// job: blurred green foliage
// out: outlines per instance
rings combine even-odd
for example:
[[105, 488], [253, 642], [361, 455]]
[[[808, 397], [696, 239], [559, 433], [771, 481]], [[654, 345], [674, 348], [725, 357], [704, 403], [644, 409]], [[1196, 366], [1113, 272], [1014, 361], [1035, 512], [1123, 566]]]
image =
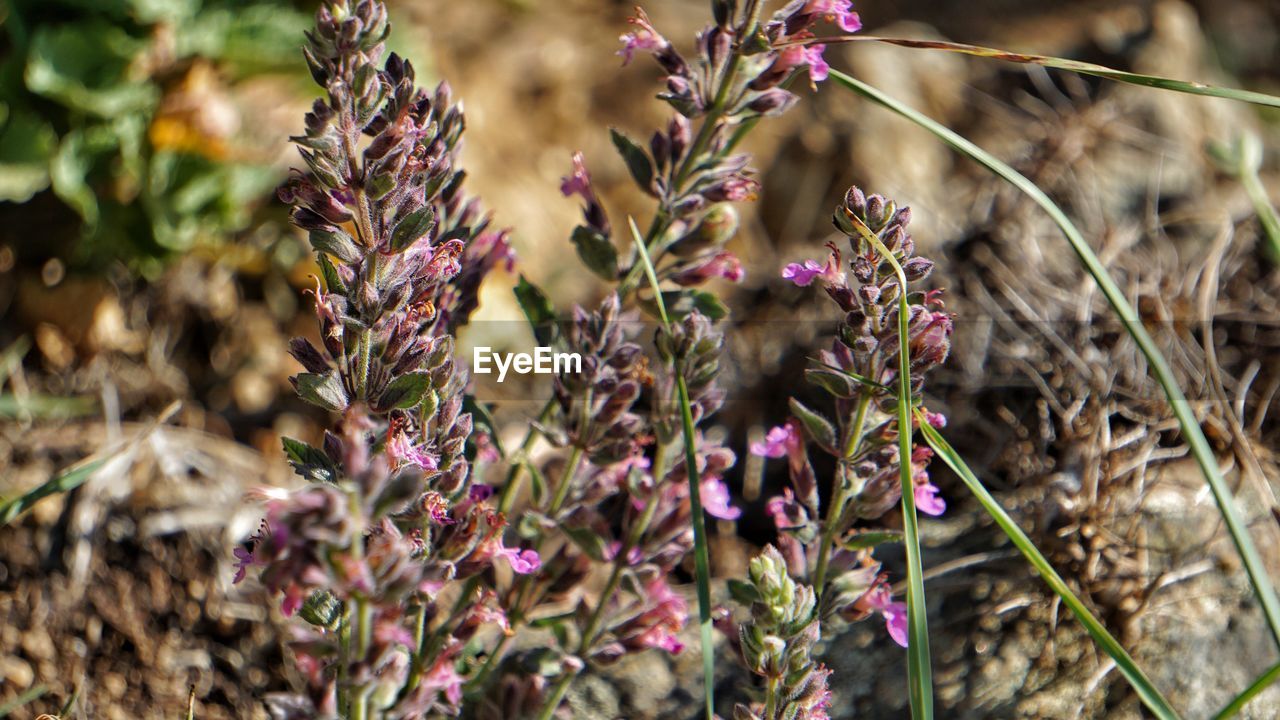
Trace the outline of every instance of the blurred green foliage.
[[266, 73], [285, 72], [300, 76], [297, 39], [309, 24], [309, 14], [281, 0], [0, 0], [0, 201], [23, 203], [50, 189], [72, 214], [83, 235], [70, 259], [83, 267], [116, 258], [147, 274], [162, 266], [164, 259], [200, 243], [212, 242], [249, 226], [252, 210], [280, 179], [278, 170], [267, 165], [267, 153], [250, 151], [236, 141], [237, 112], [226, 96], [225, 85]]

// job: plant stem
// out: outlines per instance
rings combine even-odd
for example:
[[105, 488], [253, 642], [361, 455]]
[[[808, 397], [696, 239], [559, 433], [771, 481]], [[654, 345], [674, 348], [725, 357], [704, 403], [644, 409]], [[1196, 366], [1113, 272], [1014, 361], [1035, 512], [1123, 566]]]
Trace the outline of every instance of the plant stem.
[[525, 463], [519, 460], [526, 458], [536, 442], [539, 433], [537, 425], [544, 424], [549, 421], [554, 410], [555, 400], [548, 400], [540, 413], [537, 424], [531, 424], [514, 458], [499, 496], [498, 510], [504, 514], [509, 512], [515, 501], [523, 475]]
[[861, 443], [872, 395], [865, 390], [859, 392], [859, 399], [851, 434], [848, 439], [844, 455], [840, 462], [839, 476], [824, 523], [814, 574], [814, 590], [820, 599], [823, 592], [834, 537], [848, 500], [848, 463], [856, 455]]

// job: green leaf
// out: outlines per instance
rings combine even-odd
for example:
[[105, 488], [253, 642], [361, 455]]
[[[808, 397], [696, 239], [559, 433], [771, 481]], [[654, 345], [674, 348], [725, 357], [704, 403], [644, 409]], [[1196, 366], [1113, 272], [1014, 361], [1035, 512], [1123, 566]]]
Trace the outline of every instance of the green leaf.
[[13, 111], [0, 134], [0, 201], [25, 202], [39, 192], [49, 187], [50, 181], [49, 163], [55, 148], [57, 137], [52, 127], [36, 116]]
[[322, 375], [310, 373], [300, 373], [292, 379], [299, 396], [308, 402], [328, 410], [336, 412], [343, 410], [347, 405], [349, 400], [346, 392], [337, 376], [333, 374]]
[[641, 189], [652, 194], [653, 172], [653, 167], [648, 155], [640, 146], [616, 129], [611, 128], [610, 133], [613, 143], [625, 162], [632, 176]]
[[957, 474], [983, 507], [1037, 571], [1045, 581], [1084, 626], [1101, 650], [1110, 656], [1145, 705], [1161, 720], [1177, 720], [1177, 714], [1129, 654], [1070, 589], [1031, 540], [1005, 511], [942, 435], [919, 416], [922, 435], [940, 459]]
[[730, 578], [727, 582], [730, 595], [736, 603], [744, 607], [749, 607], [755, 602], [760, 599], [759, 593], [755, 586], [749, 582], [734, 578]]
[[309, 241], [315, 251], [331, 255], [349, 264], [355, 263], [361, 259], [362, 255], [353, 238], [343, 230], [339, 229], [334, 231], [314, 230], [309, 231]]
[[380, 395], [377, 404], [379, 411], [388, 411], [394, 409], [410, 409], [418, 406], [432, 389], [431, 375], [426, 372], [412, 372], [395, 378]]
[[147, 48], [147, 43], [132, 37], [120, 27], [100, 22], [82, 22], [46, 26], [37, 30], [31, 42], [25, 74], [26, 85], [31, 92], [62, 104], [71, 109], [106, 118], [128, 114], [149, 113], [159, 99], [158, 85], [130, 78], [131, 66]]
[[[939, 50], [1023, 64], [1033, 64], [1107, 79], [1124, 83], [1198, 95], [1222, 98], [1273, 107], [1280, 107], [1280, 97], [1239, 89], [1218, 87], [1198, 82], [1127, 72], [1092, 63], [1049, 56], [1011, 52], [998, 49], [960, 43], [858, 35], [841, 38], [835, 41], [871, 41], [919, 49]], [[832, 42], [830, 38], [822, 42]]]
[[346, 284], [342, 282], [341, 277], [330, 259], [324, 254], [318, 254], [317, 258], [326, 291], [332, 293], [345, 294], [348, 290]]
[[873, 548], [883, 544], [902, 542], [904, 537], [902, 531], [890, 530], [861, 530], [852, 532], [839, 541], [841, 547], [850, 551], [856, 551]]
[[541, 290], [527, 280], [526, 276], [521, 275], [514, 291], [517, 301], [530, 325], [536, 340], [541, 346], [551, 346], [558, 333], [555, 323], [556, 315], [552, 304]]
[[562, 529], [575, 545], [595, 561], [602, 562], [607, 561], [607, 549], [604, 539], [592, 529], [585, 527], [574, 527], [562, 526]]
[[428, 234], [435, 223], [435, 215], [434, 208], [428, 204], [404, 217], [396, 226], [392, 233], [390, 243], [392, 251], [400, 253]]
[[795, 398], [791, 398], [789, 402], [792, 413], [796, 418], [800, 420], [810, 438], [828, 452], [834, 455], [839, 455], [837, 433], [832, 423], [820, 414], [808, 408]]
[[1061, 209], [1028, 178], [958, 134], [878, 90], [841, 72], [833, 70], [830, 76], [835, 82], [889, 109], [931, 132], [953, 148], [976, 161], [1016, 187], [1043, 208], [1059, 227], [1080, 261], [1095, 281], [1128, 333], [1142, 352], [1173, 410], [1182, 432], [1214, 497], [1265, 615], [1274, 640], [1280, 645], [1280, 601], [1246, 525], [1222, 476], [1215, 456], [1192, 409], [1178, 385], [1171, 368], [1145, 327], [1140, 317], [1080, 232]]
[[88, 176], [91, 170], [93, 158], [87, 145], [84, 132], [80, 130], [72, 130], [64, 136], [50, 164], [49, 170], [53, 189], [60, 199], [77, 212], [85, 224], [92, 227], [99, 221], [99, 208], [96, 196], [88, 184]]
[[578, 226], [573, 231], [571, 239], [582, 262], [594, 273], [603, 279], [611, 281], [617, 279], [618, 271], [618, 256], [616, 248], [608, 237], [591, 228], [584, 226]]
[[336, 483], [338, 476], [338, 470], [328, 455], [321, 450], [306, 443], [286, 437], [282, 437], [282, 447], [296, 474], [311, 482]]
[[729, 315], [729, 309], [713, 292], [697, 290], [693, 293], [694, 306], [700, 313], [714, 322], [723, 319]]

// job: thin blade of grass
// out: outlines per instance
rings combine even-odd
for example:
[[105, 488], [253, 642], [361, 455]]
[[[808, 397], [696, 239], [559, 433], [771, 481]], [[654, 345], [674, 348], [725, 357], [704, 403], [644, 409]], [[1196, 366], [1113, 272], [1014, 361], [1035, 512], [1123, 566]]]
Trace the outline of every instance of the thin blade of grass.
[[1190, 94], [1227, 99], [1265, 106], [1280, 107], [1280, 97], [1252, 91], [1214, 86], [1198, 82], [1123, 71], [1097, 64], [1050, 56], [1011, 52], [999, 49], [953, 42], [884, 37], [865, 35], [853, 35], [834, 38], [810, 38], [803, 43], [875, 42], [917, 49], [937, 50], [1022, 64], [1031, 64], [1098, 77], [1124, 83]]
[[0, 718], [4, 718], [11, 714], [15, 711], [47, 694], [48, 688], [43, 685], [38, 685], [33, 687], [6, 703], [0, 706]]
[[1270, 668], [1239, 695], [1230, 702], [1224, 709], [1214, 716], [1214, 720], [1226, 720], [1235, 716], [1256, 696], [1280, 679], [1280, 662]]
[[908, 581], [907, 601], [909, 638], [908, 645], [908, 682], [912, 717], [918, 720], [931, 720], [933, 712], [932, 674], [917, 513], [915, 508], [913, 471], [910, 459], [912, 455], [912, 402], [908, 323], [910, 315], [906, 277], [901, 265], [876, 234], [854, 217], [855, 224], [859, 232], [892, 266], [899, 282], [898, 305], [899, 362], [897, 402], [901, 498], [903, 517], [903, 540], [906, 550]]
[[931, 132], [953, 148], [984, 166], [1026, 194], [1046, 211], [1064, 234], [1081, 262], [1097, 284], [1128, 333], [1142, 352], [1173, 410], [1185, 438], [1214, 497], [1265, 615], [1274, 640], [1280, 645], [1280, 601], [1246, 525], [1219, 470], [1215, 456], [1189, 404], [1178, 385], [1172, 370], [1138, 315], [1079, 231], [1060, 208], [1028, 178], [958, 134], [879, 90], [839, 71], [831, 70], [830, 77], [838, 84], [900, 115]]
[[1098, 646], [1111, 657], [1145, 705], [1161, 720], [1177, 720], [1178, 715], [1129, 654], [1069, 588], [1030, 539], [1005, 511], [942, 435], [919, 416], [922, 435], [938, 456], [958, 475], [988, 513], [1064, 603], [1085, 627]]
[[1247, 132], [1241, 136], [1236, 152], [1234, 172], [1240, 179], [1253, 205], [1262, 227], [1267, 244], [1267, 249], [1273, 263], [1280, 264], [1280, 216], [1271, 201], [1259, 176], [1263, 153], [1260, 141], [1256, 135], [1251, 132]]
[[[705, 715], [706, 720], [714, 720], [714, 671], [715, 663], [712, 633], [712, 610], [710, 592], [709, 556], [704, 514], [700, 494], [700, 475], [697, 468], [695, 427], [692, 416], [690, 398], [685, 380], [679, 369], [675, 368], [677, 391], [681, 412], [686, 468], [689, 486], [691, 518], [694, 532], [695, 569], [700, 625], [700, 641], [703, 663]], [[630, 227], [640, 259], [653, 292], [662, 322], [669, 329], [670, 323], [655, 270], [642, 237], [633, 219], [629, 218]]]
[[54, 494], [68, 492], [80, 486], [92, 476], [110, 458], [101, 458], [86, 462], [79, 463], [55, 475], [51, 479], [24, 494], [0, 504], [0, 526], [6, 525], [19, 515], [33, 506], [42, 499]]

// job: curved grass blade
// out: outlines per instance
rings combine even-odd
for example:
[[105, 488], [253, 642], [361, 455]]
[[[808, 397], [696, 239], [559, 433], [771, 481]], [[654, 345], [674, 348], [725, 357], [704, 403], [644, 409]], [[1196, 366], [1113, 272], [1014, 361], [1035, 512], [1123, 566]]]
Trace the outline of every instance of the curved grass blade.
[[842, 86], [887, 108], [931, 132], [953, 148], [984, 166], [1026, 194], [1046, 211], [1062, 231], [1085, 268], [1093, 278], [1127, 331], [1144, 355], [1174, 412], [1184, 436], [1214, 497], [1265, 615], [1274, 640], [1280, 645], [1280, 601], [1233, 497], [1220, 472], [1212, 450], [1188, 402], [1179, 387], [1168, 364], [1136, 312], [1079, 231], [1060, 208], [1028, 178], [953, 131], [880, 91], [848, 75], [833, 69], [829, 77]]
[[1280, 663], [1273, 666], [1256, 680], [1244, 691], [1229, 703], [1224, 709], [1214, 716], [1214, 720], [1226, 720], [1233, 717], [1238, 713], [1256, 696], [1273, 684], [1280, 676]]
[[936, 453], [963, 481], [980, 503], [1051, 588], [1084, 626], [1099, 647], [1111, 657], [1145, 705], [1161, 720], [1177, 720], [1178, 715], [1129, 654], [1070, 589], [1028, 537], [986, 489], [959, 455], [940, 434], [920, 416], [919, 426], [923, 436]]
[[[699, 472], [697, 468], [695, 431], [687, 385], [682, 374], [676, 371], [678, 399], [681, 410], [686, 469], [689, 485], [691, 518], [694, 534], [695, 567], [700, 626], [700, 641], [703, 663], [705, 715], [706, 720], [714, 720], [714, 672], [715, 662], [712, 635], [712, 612], [710, 590], [709, 556], [704, 515], [701, 501]], [[661, 319], [665, 327], [669, 327], [670, 322], [665, 306], [656, 273], [644, 242], [633, 219], [628, 218], [639, 257], [654, 294]]]
[[29, 689], [18, 696], [0, 706], [0, 718], [4, 718], [26, 705], [37, 700], [49, 692], [48, 688], [43, 685], [38, 685]]
[[6, 525], [19, 515], [33, 506], [42, 499], [51, 495], [68, 492], [78, 487], [88, 480], [97, 470], [111, 458], [100, 458], [85, 462], [81, 462], [57, 474], [41, 485], [16, 498], [0, 503], [0, 526]]
[[910, 317], [906, 277], [901, 265], [876, 234], [855, 217], [851, 217], [860, 234], [891, 264], [899, 282], [898, 309], [899, 360], [897, 402], [901, 498], [903, 518], [903, 540], [906, 550], [908, 581], [907, 603], [909, 636], [908, 647], [908, 680], [912, 717], [918, 720], [930, 720], [933, 716], [932, 672], [919, 536], [919, 527], [914, 498], [914, 482], [911, 462], [912, 450], [912, 402], [908, 323]]
[[987, 47], [951, 42], [858, 35], [837, 38], [815, 38], [804, 41], [806, 43], [821, 43], [870, 41], [918, 49], [938, 50], [1022, 64], [1031, 64], [1098, 77], [1124, 83], [1197, 95], [1221, 98], [1273, 107], [1280, 107], [1280, 97], [1240, 89], [1219, 87], [1198, 82], [1123, 71], [1097, 64], [1057, 57], [1013, 52]]
[[1272, 262], [1280, 265], [1280, 216], [1271, 201], [1259, 176], [1263, 153], [1260, 139], [1252, 132], [1245, 132], [1229, 147], [1211, 146], [1210, 151], [1226, 171], [1240, 180], [1253, 206], [1263, 230], [1267, 251]]

